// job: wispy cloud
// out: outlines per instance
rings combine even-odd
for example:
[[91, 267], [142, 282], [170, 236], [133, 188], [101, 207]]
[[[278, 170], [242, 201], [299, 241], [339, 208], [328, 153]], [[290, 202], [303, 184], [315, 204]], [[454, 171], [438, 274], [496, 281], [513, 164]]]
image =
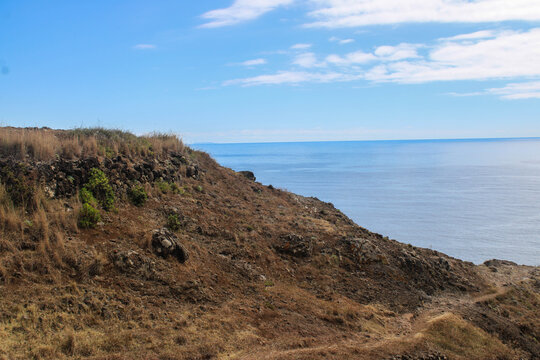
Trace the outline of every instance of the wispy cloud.
[[317, 60], [317, 58], [314, 53], [309, 52], [307, 53], [303, 53], [298, 55], [294, 58], [292, 63], [295, 65], [306, 68], [320, 67], [324, 67], [326, 64]]
[[245, 61], [241, 63], [240, 64], [240, 65], [247, 66], [252, 66], [263, 65], [267, 63], [267, 60], [263, 58], [257, 58], [259, 59], [254, 59]]
[[540, 27], [525, 32], [509, 31], [494, 32], [494, 37], [472, 40], [442, 41], [430, 47], [427, 56], [405, 61], [397, 61], [385, 64], [381, 64], [370, 70], [366, 76], [367, 80], [380, 81], [389, 81], [403, 83], [421, 83], [437, 81], [478, 80], [540, 76], [540, 64], [537, 60], [540, 56], [540, 47], [536, 46], [540, 41]]
[[255, 19], [281, 6], [289, 5], [296, 0], [235, 0], [233, 4], [229, 7], [210, 11], [203, 14], [202, 18], [209, 21], [202, 25], [203, 28], [214, 28], [232, 25]]
[[153, 44], [138, 44], [133, 46], [133, 49], [138, 50], [152, 50], [157, 48], [157, 46]]
[[274, 74], [262, 75], [249, 78], [229, 80], [224, 83], [225, 86], [232, 85], [250, 86], [265, 85], [278, 85], [283, 84], [296, 85], [309, 82], [312, 83], [325, 83], [343, 81], [351, 81], [358, 77], [351, 75], [341, 73], [333, 72], [319, 73], [299, 71], [282, 71]]
[[356, 40], [352, 39], [348, 38], [349, 39], [342, 39], [334, 36], [329, 39], [330, 42], [336, 42], [342, 45], [352, 43]]
[[307, 20], [304, 26], [313, 27], [340, 28], [390, 24], [411, 23], [485, 23], [507, 21], [540, 21], [540, 2], [536, 0], [404, 0], [397, 1], [393, 0], [235, 0], [229, 7], [209, 11], [203, 14], [202, 18], [209, 21], [200, 27], [213, 28], [231, 25], [255, 19], [280, 7], [292, 4], [296, 2], [311, 10], [306, 15], [313, 20]]
[[291, 46], [291, 49], [296, 50], [303, 50], [308, 49], [312, 47], [312, 44], [304, 43], [300, 43]]
[[488, 93], [497, 95], [505, 99], [509, 99], [513, 100], [518, 99], [531, 99], [533, 98], [540, 99], [540, 81], [529, 81], [531, 82], [511, 83], [501, 88], [492, 88], [487, 90]]
[[339, 66], [348, 66], [367, 63], [375, 60], [378, 58], [374, 55], [360, 50], [361, 51], [352, 52], [342, 56], [334, 54], [328, 55], [326, 58], [326, 62], [332, 64]]
[[[269, 84], [281, 84], [320, 83], [365, 80], [372, 82], [421, 83], [444, 81], [534, 78], [540, 77], [540, 47], [535, 45], [540, 43], [540, 28], [534, 28], [527, 31], [508, 31], [486, 30], [481, 32], [462, 34], [448, 38], [441, 38], [430, 44], [414, 44], [404, 43], [396, 45], [384, 45], [376, 47], [369, 51], [359, 50], [343, 54], [317, 54], [313, 52], [297, 53], [293, 55], [292, 64], [307, 69], [317, 68], [317, 71], [282, 70], [272, 74], [265, 74], [249, 78], [227, 81], [224, 85], [234, 85], [251, 86]], [[540, 81], [516, 82], [502, 88], [488, 89], [482, 93], [500, 96], [507, 99], [530, 98], [538, 98]]]
[[471, 23], [510, 21], [514, 20], [521, 21], [540, 21], [540, 2], [536, 0], [471, 0], [467, 1], [459, 0], [402, 0], [398, 1], [392, 0], [312, 0], [316, 8], [308, 14], [315, 19], [306, 26], [317, 27], [337, 28], [344, 27], [356, 27], [370, 25], [409, 23], [431, 23], [435, 22], [446, 23], [456, 22]]

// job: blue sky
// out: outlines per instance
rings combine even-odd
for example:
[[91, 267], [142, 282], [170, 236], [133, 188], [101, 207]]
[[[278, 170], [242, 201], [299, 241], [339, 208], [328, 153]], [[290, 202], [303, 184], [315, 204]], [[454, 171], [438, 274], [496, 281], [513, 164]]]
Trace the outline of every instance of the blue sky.
[[1, 0], [0, 5], [0, 121], [1, 125], [70, 128], [81, 126], [107, 126], [143, 133], [155, 130], [176, 132], [188, 142], [240, 142], [540, 136], [540, 2], [535, 0], [321, 0], [121, 1]]

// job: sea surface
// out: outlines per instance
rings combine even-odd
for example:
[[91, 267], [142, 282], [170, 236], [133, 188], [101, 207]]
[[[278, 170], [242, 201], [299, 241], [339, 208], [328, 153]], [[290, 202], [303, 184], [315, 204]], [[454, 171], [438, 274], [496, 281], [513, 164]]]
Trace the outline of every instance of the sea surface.
[[209, 153], [222, 165], [237, 170], [252, 170], [260, 182], [307, 196], [313, 196], [333, 204], [361, 226], [399, 241], [440, 251], [454, 257], [478, 263], [494, 258], [511, 260], [521, 264], [540, 265], [540, 139], [468, 139], [463, 140], [375, 141], [230, 144], [197, 144], [192, 147]]

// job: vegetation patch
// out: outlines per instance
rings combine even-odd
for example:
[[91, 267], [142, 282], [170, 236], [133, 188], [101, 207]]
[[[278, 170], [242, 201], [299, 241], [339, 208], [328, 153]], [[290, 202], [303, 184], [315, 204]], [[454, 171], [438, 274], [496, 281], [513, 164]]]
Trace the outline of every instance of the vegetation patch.
[[114, 208], [115, 196], [114, 192], [105, 173], [99, 169], [95, 168], [91, 168], [90, 173], [89, 180], [82, 190], [86, 190], [92, 194], [97, 200], [99, 204], [104, 210], [109, 211]]
[[94, 228], [101, 220], [101, 216], [98, 210], [88, 203], [84, 203], [79, 214], [78, 224], [80, 228], [88, 229], [89, 228]]
[[167, 219], [167, 228], [168, 228], [173, 231], [178, 231], [181, 227], [182, 224], [181, 223], [179, 216], [176, 214], [170, 214]]
[[460, 358], [467, 359], [481, 359], [486, 354], [499, 354], [500, 359], [511, 358], [511, 353], [507, 347], [498, 339], [453, 314], [447, 313], [430, 320], [428, 329], [423, 333], [432, 343], [438, 345], [442, 350], [451, 352]]
[[136, 206], [143, 206], [147, 200], [148, 196], [144, 187], [140, 184], [136, 185], [134, 185], [128, 192], [128, 197], [132, 203]]
[[69, 159], [77, 158], [83, 156], [104, 156], [110, 158], [119, 155], [134, 157], [162, 156], [173, 152], [178, 153], [184, 151], [184, 145], [176, 135], [167, 133], [153, 133], [143, 136], [138, 136], [126, 131], [115, 129], [107, 129], [99, 127], [89, 128], [80, 128], [69, 130], [62, 130], [2, 127], [0, 131], [0, 157], [14, 157], [21, 160], [28, 158], [41, 161], [52, 160], [59, 157]]
[[166, 194], [170, 192], [171, 192], [171, 186], [168, 182], [162, 181], [158, 181], [156, 182], [156, 186], [160, 191], [161, 193]]

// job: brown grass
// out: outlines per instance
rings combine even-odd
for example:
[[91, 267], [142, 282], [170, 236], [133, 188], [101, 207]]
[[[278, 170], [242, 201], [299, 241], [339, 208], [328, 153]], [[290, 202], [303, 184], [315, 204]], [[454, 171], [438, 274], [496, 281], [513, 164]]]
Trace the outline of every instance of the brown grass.
[[461, 318], [451, 313], [445, 313], [429, 321], [427, 330], [423, 334], [428, 341], [438, 347], [443, 351], [454, 354], [457, 359], [484, 359], [488, 356], [497, 356], [498, 359], [513, 359], [515, 354], [497, 338], [493, 336], [465, 321]]
[[1, 127], [0, 132], [0, 157], [13, 157], [20, 160], [29, 159], [45, 161], [51, 160], [57, 157], [68, 159], [72, 159], [81, 157], [102, 156], [110, 157], [120, 155], [135, 157], [160, 156], [172, 152], [181, 152], [185, 148], [182, 142], [175, 134], [161, 133], [152, 133], [141, 137], [125, 131], [99, 128], [85, 128], [70, 130], [56, 130], [46, 129]]

